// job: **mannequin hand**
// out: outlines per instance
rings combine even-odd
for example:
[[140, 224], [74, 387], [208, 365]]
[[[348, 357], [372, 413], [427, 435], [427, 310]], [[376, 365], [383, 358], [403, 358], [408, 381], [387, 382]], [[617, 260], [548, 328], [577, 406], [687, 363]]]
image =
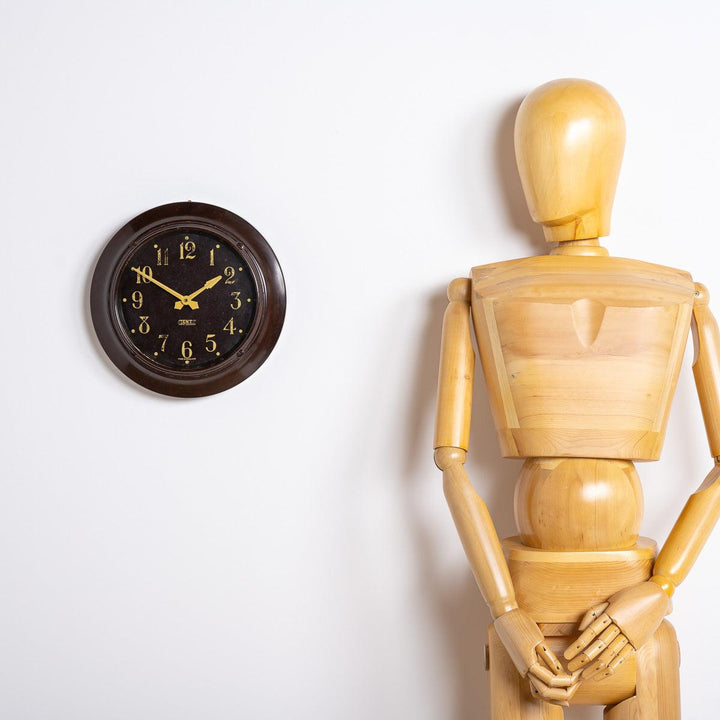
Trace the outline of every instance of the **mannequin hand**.
[[565, 658], [571, 661], [567, 668], [572, 672], [584, 668], [583, 679], [600, 680], [611, 675], [652, 636], [671, 609], [670, 599], [658, 584], [648, 581], [617, 592], [606, 602], [590, 610], [584, 617], [579, 627], [582, 633], [574, 643], [568, 647], [564, 654]]
[[521, 675], [528, 678], [533, 696], [553, 704], [567, 705], [579, 686], [580, 670], [572, 675], [566, 672], [557, 658], [545, 643], [544, 638], [536, 623], [522, 610], [516, 609], [497, 617], [494, 626], [510, 657]]

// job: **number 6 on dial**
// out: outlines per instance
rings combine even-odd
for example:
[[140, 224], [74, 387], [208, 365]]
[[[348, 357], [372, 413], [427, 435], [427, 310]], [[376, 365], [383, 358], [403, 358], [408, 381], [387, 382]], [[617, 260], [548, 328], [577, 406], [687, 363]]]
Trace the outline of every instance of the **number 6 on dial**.
[[121, 372], [143, 386], [160, 393], [182, 397], [195, 397], [221, 392], [245, 380], [264, 363], [276, 343], [284, 321], [286, 297], [282, 271], [271, 248], [257, 230], [240, 217], [222, 208], [202, 203], [187, 202], [165, 205], [146, 211], [123, 226], [108, 243], [95, 268], [91, 288], [92, 321], [102, 347]]

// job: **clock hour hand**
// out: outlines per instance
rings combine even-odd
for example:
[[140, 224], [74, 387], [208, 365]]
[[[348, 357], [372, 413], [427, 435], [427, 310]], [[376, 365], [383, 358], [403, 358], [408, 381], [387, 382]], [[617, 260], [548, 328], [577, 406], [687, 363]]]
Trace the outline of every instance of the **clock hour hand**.
[[130, 269], [148, 281], [156, 285], [173, 296], [179, 299], [179, 302], [175, 302], [175, 308], [179, 309], [186, 305], [187, 305], [194, 310], [199, 307], [198, 303], [177, 292], [164, 284], [155, 279], [152, 275], [147, 274], [138, 268], [134, 267]]
[[183, 304], [194, 304], [197, 308], [198, 304], [194, 300], [199, 294], [211, 288], [215, 285], [222, 279], [222, 275], [218, 275], [205, 283], [202, 287], [193, 293], [187, 296], [180, 301], [175, 303], [175, 308], [180, 309]]

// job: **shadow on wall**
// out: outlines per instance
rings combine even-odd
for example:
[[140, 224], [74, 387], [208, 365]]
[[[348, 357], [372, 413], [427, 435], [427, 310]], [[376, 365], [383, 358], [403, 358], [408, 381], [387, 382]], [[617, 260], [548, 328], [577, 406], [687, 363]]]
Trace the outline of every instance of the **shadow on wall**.
[[[541, 229], [532, 219], [528, 211], [516, 163], [514, 147], [514, 121], [523, 98], [511, 102], [502, 115], [497, 127], [495, 142], [495, 170], [502, 193], [506, 219], [510, 227], [523, 234], [528, 240], [528, 255], [547, 253], [547, 247]], [[499, 260], [512, 258], [492, 258]]]
[[[431, 529], [427, 527], [416, 498], [422, 495], [414, 486], [414, 472], [419, 456], [432, 463], [431, 438], [422, 436], [423, 420], [434, 406], [442, 317], [448, 300], [443, 292], [434, 295], [428, 304], [428, 318], [417, 353], [418, 361], [412, 386], [415, 390], [409, 404], [406, 483], [408, 519], [417, 557], [420, 595], [427, 605], [443, 644], [443, 656], [437, 660], [449, 669], [448, 675], [453, 678], [453, 699], [446, 715], [450, 720], [489, 720], [489, 711], [484, 649], [487, 627], [491, 618], [468, 567], [460, 574], [451, 576], [441, 563]], [[494, 432], [488, 409], [482, 407], [484, 391], [474, 399], [472, 454], [479, 462], [467, 462], [471, 477], [483, 479], [475, 484], [494, 514], [497, 507], [509, 503], [512, 513], [512, 484], [503, 489], [502, 472], [509, 469], [501, 466], [497, 447], [492, 447]], [[441, 476], [437, 473], [437, 504], [443, 504]], [[502, 499], [494, 495], [497, 489], [504, 495]]]
[[[421, 590], [444, 643], [444, 661], [454, 682], [452, 706], [445, 716], [451, 720], [490, 720], [489, 690], [485, 664], [486, 629], [492, 619], [472, 576], [470, 569], [449, 581], [447, 570], [441, 567], [430, 529], [424, 525], [421, 509], [413, 498], [419, 497], [413, 476], [421, 457], [431, 463], [431, 439], [423, 435], [428, 415], [434, 412], [442, 318], [447, 302], [446, 294], [438, 292], [428, 301], [428, 317], [417, 353], [418, 362], [408, 403], [406, 481], [408, 519], [415, 544]], [[513, 506], [514, 487], [522, 461], [503, 459], [500, 454], [479, 361], [476, 367], [470, 447], [466, 468], [475, 488], [487, 504], [501, 537], [515, 534]], [[529, 236], [528, 253], [547, 251], [543, 237], [528, 214], [515, 162], [513, 136], [514, 120], [520, 101], [514, 101], [502, 115], [496, 133], [495, 169], [502, 189], [509, 225]], [[565, 720], [588, 720], [601, 717], [601, 708], [591, 707], [566, 709]], [[437, 502], [443, 503], [439, 471]]]

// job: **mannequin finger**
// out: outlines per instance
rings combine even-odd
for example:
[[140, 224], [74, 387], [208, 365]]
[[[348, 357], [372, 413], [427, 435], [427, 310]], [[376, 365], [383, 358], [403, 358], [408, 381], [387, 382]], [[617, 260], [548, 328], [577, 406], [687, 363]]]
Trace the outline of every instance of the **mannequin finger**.
[[582, 654], [576, 656], [573, 660], [568, 663], [568, 669], [570, 672], [574, 672], [585, 667], [585, 666], [590, 660], [585, 653], [580, 653]]
[[597, 681], [614, 674], [617, 668], [621, 666], [628, 658], [634, 654], [635, 650], [631, 644], [627, 643], [620, 652], [608, 665], [605, 671], [597, 674], [594, 678]]
[[608, 664], [608, 669], [616, 670], [619, 666], [623, 664], [626, 660], [634, 654], [635, 650], [632, 645], [629, 644], [625, 645], [615, 658]]
[[530, 675], [538, 679], [550, 687], [570, 687], [575, 681], [572, 676], [565, 673], [560, 675], [556, 675], [546, 668], [538, 663], [535, 663], [529, 670]]
[[561, 688], [552, 688], [534, 676], [530, 675], [529, 678], [533, 697], [539, 698], [548, 701], [553, 701], [558, 704], [565, 705], [569, 705], [569, 694], [567, 689]]
[[613, 623], [601, 634], [599, 638], [592, 643], [583, 653], [591, 660], [594, 659], [609, 646], [611, 642], [620, 635], [620, 629]]
[[583, 678], [587, 680], [592, 679], [598, 673], [606, 669], [608, 665], [616, 656], [628, 642], [627, 638], [622, 634], [616, 638], [600, 656], [597, 661], [583, 672]]
[[559, 674], [563, 672], [563, 668], [556, 655], [544, 644], [540, 644], [535, 648], [537, 656], [556, 674]]
[[584, 631], [589, 625], [603, 614], [609, 605], [610, 603], [606, 602], [593, 608], [585, 614], [578, 627], [579, 632]]
[[607, 614], [603, 613], [600, 617], [593, 621], [577, 639], [573, 644], [566, 649], [564, 655], [567, 660], [571, 660], [588, 646], [591, 641], [612, 624], [612, 620]]

